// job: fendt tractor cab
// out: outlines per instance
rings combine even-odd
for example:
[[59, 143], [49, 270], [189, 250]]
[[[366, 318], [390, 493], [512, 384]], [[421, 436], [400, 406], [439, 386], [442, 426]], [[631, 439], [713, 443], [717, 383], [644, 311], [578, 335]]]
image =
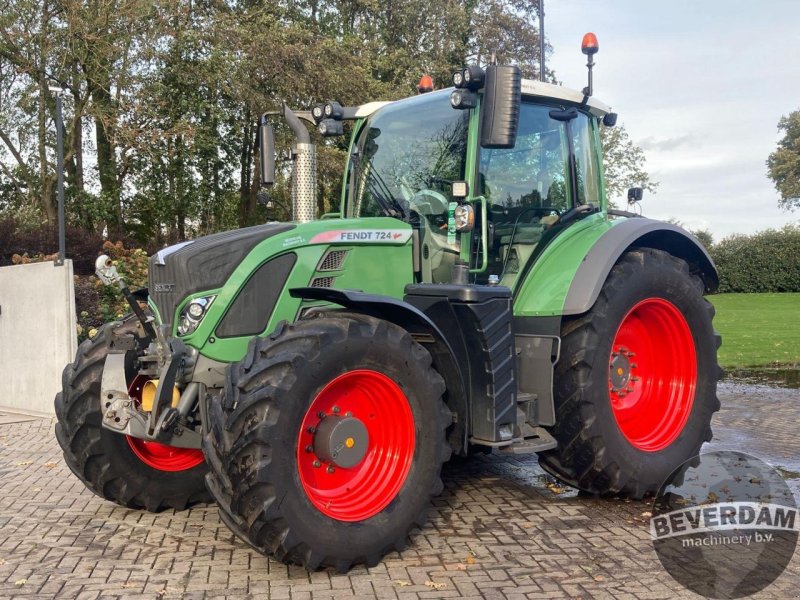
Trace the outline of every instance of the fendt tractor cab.
[[[591, 83], [582, 92], [522, 78], [516, 66], [465, 67], [454, 75], [455, 88], [350, 108], [332, 102], [305, 112], [279, 111], [295, 134], [292, 198], [295, 219], [211, 235], [168, 247], [151, 257], [146, 310], [106, 257], [98, 258], [97, 271], [103, 282], [120, 286], [135, 313], [84, 342], [64, 374], [64, 389], [56, 398], [56, 434], [70, 468], [94, 493], [125, 506], [156, 511], [214, 499], [227, 526], [259, 551], [312, 569], [326, 564], [343, 571], [356, 563], [376, 564], [387, 551], [403, 548], [412, 527], [423, 526], [429, 501], [442, 490], [441, 467], [452, 456], [483, 452], [538, 455], [541, 467], [559, 479], [588, 493], [638, 498], [657, 489], [667, 475], [711, 439], [710, 419], [719, 406], [716, 396], [718, 338], [712, 327], [713, 308], [702, 296], [717, 287], [716, 269], [703, 247], [680, 227], [609, 208], [604, 188], [599, 127], [613, 126], [617, 116], [592, 96]], [[316, 153], [307, 123], [326, 135], [341, 134], [344, 119], [353, 121], [340, 212], [316, 219]], [[274, 174], [273, 132], [265, 114], [260, 129], [262, 177], [268, 185]], [[587, 34], [583, 48], [591, 66], [597, 40]]]

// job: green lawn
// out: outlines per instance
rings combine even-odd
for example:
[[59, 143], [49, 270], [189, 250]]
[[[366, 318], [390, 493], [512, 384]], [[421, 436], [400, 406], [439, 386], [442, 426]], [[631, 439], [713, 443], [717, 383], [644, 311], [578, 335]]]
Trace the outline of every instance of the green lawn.
[[724, 367], [757, 367], [787, 365], [800, 365], [800, 293], [756, 293], [752, 294], [721, 294], [707, 297], [716, 307], [715, 327], [722, 336], [722, 346], [719, 351], [719, 362]]

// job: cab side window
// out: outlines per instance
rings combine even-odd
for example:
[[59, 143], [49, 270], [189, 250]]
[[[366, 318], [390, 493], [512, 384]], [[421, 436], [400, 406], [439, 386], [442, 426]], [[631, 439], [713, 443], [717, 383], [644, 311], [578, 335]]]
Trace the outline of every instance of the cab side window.
[[522, 103], [516, 146], [510, 149], [481, 149], [479, 165], [479, 181], [482, 193], [488, 200], [490, 224], [493, 233], [488, 251], [488, 271], [476, 277], [476, 282], [485, 283], [489, 275], [499, 275], [501, 285], [513, 287], [520, 271], [532, 255], [545, 230], [564, 212], [572, 207], [569, 186], [569, 141], [565, 122], [552, 119], [549, 114], [555, 107]]
[[564, 123], [550, 118], [549, 113], [554, 107], [529, 104], [522, 104], [518, 135], [514, 149], [483, 149], [480, 155], [479, 176], [483, 194], [489, 202], [494, 213], [507, 213], [511, 215], [526, 207], [550, 207], [562, 212], [569, 208], [569, 196], [567, 188], [569, 150]]

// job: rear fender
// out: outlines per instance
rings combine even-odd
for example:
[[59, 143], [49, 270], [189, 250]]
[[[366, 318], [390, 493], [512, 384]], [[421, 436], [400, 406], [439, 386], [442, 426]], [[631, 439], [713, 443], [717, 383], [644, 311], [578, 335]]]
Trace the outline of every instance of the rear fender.
[[715, 291], [719, 284], [718, 273], [711, 257], [701, 243], [692, 235], [676, 225], [645, 218], [629, 218], [618, 223], [603, 234], [594, 244], [586, 255], [576, 272], [564, 301], [563, 315], [575, 315], [584, 313], [593, 306], [612, 268], [623, 254], [631, 248], [650, 248], [662, 250], [686, 261], [692, 273], [696, 274], [702, 279], [706, 293]]

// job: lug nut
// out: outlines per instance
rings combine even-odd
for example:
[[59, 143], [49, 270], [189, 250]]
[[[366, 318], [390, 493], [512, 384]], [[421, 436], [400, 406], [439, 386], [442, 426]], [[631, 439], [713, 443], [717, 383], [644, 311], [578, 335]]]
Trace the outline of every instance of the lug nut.
[[313, 434], [316, 433], [316, 428], [312, 426], [310, 428], [309, 426], [307, 430], [309, 434]]
[[309, 453], [313, 451], [313, 446], [311, 445], [307, 445], [305, 449], [305, 451]]
[[315, 460], [312, 464], [314, 468], [318, 468], [321, 466], [321, 462], [319, 460]]
[[632, 376], [631, 379], [631, 381], [635, 382], [640, 380], [640, 378], [635, 376]]
[[335, 472], [335, 468], [331, 465], [329, 465], [326, 470], [328, 474], [331, 474]]
[[340, 408], [338, 406], [334, 406], [333, 409], [332, 408], [334, 414], [338, 414], [340, 412]]
[[323, 411], [321, 411], [317, 413], [317, 415], [320, 419], [324, 419], [326, 416], [325, 412]]

